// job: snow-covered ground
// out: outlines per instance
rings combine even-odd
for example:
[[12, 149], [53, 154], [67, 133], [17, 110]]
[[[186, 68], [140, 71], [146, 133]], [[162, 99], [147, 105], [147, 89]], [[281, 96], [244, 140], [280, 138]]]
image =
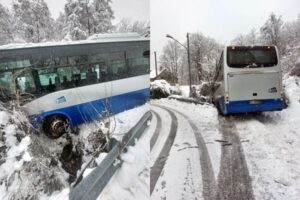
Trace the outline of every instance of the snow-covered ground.
[[[78, 135], [65, 135], [58, 139], [52, 140], [43, 135], [38, 135], [32, 134], [27, 128], [27, 121], [21, 113], [9, 111], [2, 108], [0, 114], [0, 186], [0, 199], [23, 199], [27, 198], [32, 199], [68, 199], [69, 189], [70, 186], [68, 182], [69, 175], [64, 169], [61, 162], [65, 148], [68, 144], [72, 145], [70, 150], [75, 156], [74, 161], [78, 162], [82, 169], [92, 157], [92, 153], [97, 147], [99, 130], [108, 129], [112, 137], [121, 140], [125, 133], [138, 122], [141, 117], [150, 109], [148, 104], [135, 108], [116, 115], [105, 120], [110, 122], [110, 128], [104, 128], [104, 123], [99, 121], [80, 126], [80, 131]], [[147, 194], [144, 189], [148, 187], [149, 169], [147, 166], [149, 155], [149, 143], [147, 133], [137, 144], [135, 147], [130, 147], [127, 152], [120, 157], [125, 162], [114, 178], [115, 182], [122, 182], [117, 191], [126, 194], [130, 188], [139, 200], [140, 198]], [[93, 168], [105, 157], [106, 153], [101, 153], [95, 160], [90, 167]], [[107, 191], [105, 199], [113, 199]], [[92, 169], [88, 168], [84, 175], [85, 177]], [[114, 186], [108, 187], [108, 190], [113, 190]], [[125, 182], [127, 176], [131, 182]], [[127, 195], [126, 199], [133, 199]], [[81, 155], [81, 159], [78, 159], [78, 155]], [[81, 172], [78, 169], [77, 175]]]
[[[227, 118], [233, 120], [233, 124], [237, 131], [243, 148], [251, 180], [255, 199], [270, 200], [268, 199], [280, 200], [285, 199], [294, 200], [298, 200], [300, 196], [300, 78], [296, 77], [286, 77], [284, 80], [285, 91], [290, 103], [286, 110], [274, 112], [267, 112], [259, 114], [239, 115]], [[186, 188], [186, 183], [181, 180], [191, 180], [185, 174], [188, 169], [196, 170], [199, 166], [189, 167], [188, 159], [193, 159], [193, 164], [197, 162], [197, 158], [192, 156], [198, 153], [192, 149], [187, 149], [185, 154], [177, 150], [184, 148], [184, 141], [193, 139], [190, 134], [191, 130], [189, 126], [183, 118], [177, 115], [178, 119], [178, 132], [173, 146], [168, 157], [162, 174], [152, 195], [154, 199], [176, 199], [193, 198], [202, 199], [201, 192], [201, 174], [195, 172], [193, 179], [195, 187], [193, 191]], [[222, 134], [218, 130], [219, 125], [217, 110], [209, 104], [201, 105], [190, 104], [168, 99], [159, 99], [151, 103], [162, 105], [180, 111], [185, 114], [193, 120], [199, 129], [206, 143], [212, 164], [216, 181], [220, 170], [221, 154], [221, 144], [215, 140], [222, 140]], [[163, 117], [165, 126], [169, 126], [170, 122], [169, 118]], [[154, 107], [155, 111], [160, 112], [162, 116], [167, 115], [161, 111]], [[163, 141], [167, 140], [163, 137], [168, 130], [163, 130], [162, 136]], [[190, 141], [191, 146], [195, 145], [193, 141]], [[155, 158], [151, 158], [153, 164]], [[158, 151], [154, 148], [154, 153]], [[182, 192], [184, 188], [185, 193]]]
[[[190, 124], [183, 116], [175, 112], [178, 122], [178, 128], [174, 143], [167, 158], [160, 158], [163, 159], [167, 159], [165, 165], [152, 194], [151, 199], [202, 199], [203, 186], [200, 161], [199, 148], [197, 145], [195, 136]], [[153, 106], [150, 108], [161, 115], [163, 125], [158, 139], [151, 152], [151, 166], [155, 162], [162, 147], [170, 130], [171, 120], [167, 112], [160, 108], [155, 106], [155, 104], [162, 105], [185, 114], [189, 117], [199, 130], [206, 143], [207, 148], [210, 156], [210, 160], [216, 176], [220, 168], [219, 164], [221, 151], [220, 144], [214, 141], [221, 138], [221, 136], [218, 130], [218, 115], [216, 110], [213, 106], [208, 104], [204, 105], [198, 105], [180, 102], [176, 100], [161, 99], [152, 101]]]
[[149, 127], [140, 139], [135, 146], [128, 148], [128, 152], [122, 155], [121, 158], [123, 161], [121, 168], [117, 171], [97, 200], [143, 200], [150, 199], [149, 189], [150, 165], [149, 167], [150, 159], [150, 134], [154, 126], [149, 122]]
[[298, 200], [300, 197], [300, 78], [290, 77], [284, 81], [288, 98], [289, 96], [290, 104], [288, 108], [280, 112], [271, 112], [265, 113], [261, 116], [258, 116], [258, 120], [254, 117], [237, 121], [236, 126], [242, 140], [250, 141], [243, 143], [243, 146], [249, 170], [256, 199], [266, 199], [283, 200], [281, 199]]

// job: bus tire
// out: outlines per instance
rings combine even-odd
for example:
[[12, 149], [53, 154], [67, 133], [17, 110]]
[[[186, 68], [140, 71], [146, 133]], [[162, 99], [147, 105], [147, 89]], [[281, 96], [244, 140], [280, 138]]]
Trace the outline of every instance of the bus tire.
[[60, 137], [64, 134], [68, 132], [68, 129], [69, 125], [68, 121], [65, 117], [58, 115], [53, 115], [55, 116], [51, 116], [45, 119], [43, 125], [43, 130], [46, 135], [47, 136], [52, 139], [56, 139]]

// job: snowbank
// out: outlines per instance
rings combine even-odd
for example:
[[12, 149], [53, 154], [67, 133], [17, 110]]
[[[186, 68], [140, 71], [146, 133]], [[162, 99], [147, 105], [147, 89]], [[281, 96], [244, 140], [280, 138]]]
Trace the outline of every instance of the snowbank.
[[152, 98], [163, 98], [168, 97], [171, 93], [171, 87], [169, 83], [165, 80], [156, 80], [150, 83], [150, 94]]
[[[102, 139], [100, 132], [110, 131], [111, 136], [121, 140], [124, 135], [131, 127], [135, 125], [145, 112], [149, 111], [149, 105], [144, 105], [131, 110], [126, 111], [104, 121], [97, 121], [81, 126], [79, 134], [65, 134], [61, 137], [55, 140], [49, 139], [44, 134], [37, 135], [32, 133], [27, 127], [28, 123], [22, 113], [4, 110], [0, 112], [0, 199], [24, 199], [25, 197], [31, 199], [68, 199], [70, 183], [75, 179], [90, 160], [96, 149], [98, 149]], [[121, 158], [127, 163], [131, 163], [131, 157], [138, 155], [140, 161], [149, 157], [144, 151], [129, 149], [128, 153]], [[91, 164], [83, 176], [87, 176], [103, 159], [107, 153], [100, 153]], [[136, 168], [137, 172], [132, 171], [132, 176], [139, 177], [140, 170], [145, 164], [139, 163]], [[110, 127], [106, 128], [106, 121], [109, 121]], [[128, 170], [121, 176], [125, 179]], [[145, 142], [142, 147], [146, 148]]]
[[123, 160], [123, 164], [110, 181], [98, 199], [99, 200], [105, 199], [106, 200], [143, 200], [150, 199], [149, 189], [150, 185], [149, 181], [150, 173], [149, 161], [150, 155], [150, 136], [147, 130], [140, 139], [139, 141], [136, 141], [136, 145], [132, 147], [129, 147], [127, 152], [121, 155], [121, 159]]

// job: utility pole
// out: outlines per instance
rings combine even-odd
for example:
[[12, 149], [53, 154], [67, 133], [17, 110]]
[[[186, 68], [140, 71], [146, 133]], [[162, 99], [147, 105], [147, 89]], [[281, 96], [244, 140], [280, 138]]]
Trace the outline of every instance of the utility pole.
[[192, 96], [192, 92], [191, 79], [191, 70], [190, 55], [190, 50], [189, 37], [189, 33], [187, 33], [187, 49], [188, 61], [189, 75], [189, 86], [190, 92], [189, 96], [191, 97]]
[[154, 56], [155, 60], [155, 66], [156, 78], [158, 75], [157, 64], [157, 60], [156, 51], [154, 51], [154, 54], [155, 58]]

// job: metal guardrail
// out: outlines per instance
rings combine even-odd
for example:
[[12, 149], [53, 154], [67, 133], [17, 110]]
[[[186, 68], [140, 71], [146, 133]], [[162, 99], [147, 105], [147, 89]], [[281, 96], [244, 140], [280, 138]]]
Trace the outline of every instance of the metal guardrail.
[[182, 98], [171, 96], [169, 96], [168, 99], [173, 99], [183, 102], [188, 103], [201, 104], [201, 105], [205, 104], [205, 103], [195, 99], [187, 98]]
[[74, 188], [70, 190], [69, 199], [72, 200], [96, 200], [117, 169], [122, 165], [120, 164], [114, 164], [116, 160], [125, 149], [129, 146], [134, 145], [136, 139], [140, 138], [140, 137], [146, 128], [148, 120], [150, 120], [152, 116], [149, 110], [130, 131], [126, 133], [121, 142], [114, 140], [113, 139], [111, 144], [111, 149], [103, 160], [98, 167], [97, 167]]

